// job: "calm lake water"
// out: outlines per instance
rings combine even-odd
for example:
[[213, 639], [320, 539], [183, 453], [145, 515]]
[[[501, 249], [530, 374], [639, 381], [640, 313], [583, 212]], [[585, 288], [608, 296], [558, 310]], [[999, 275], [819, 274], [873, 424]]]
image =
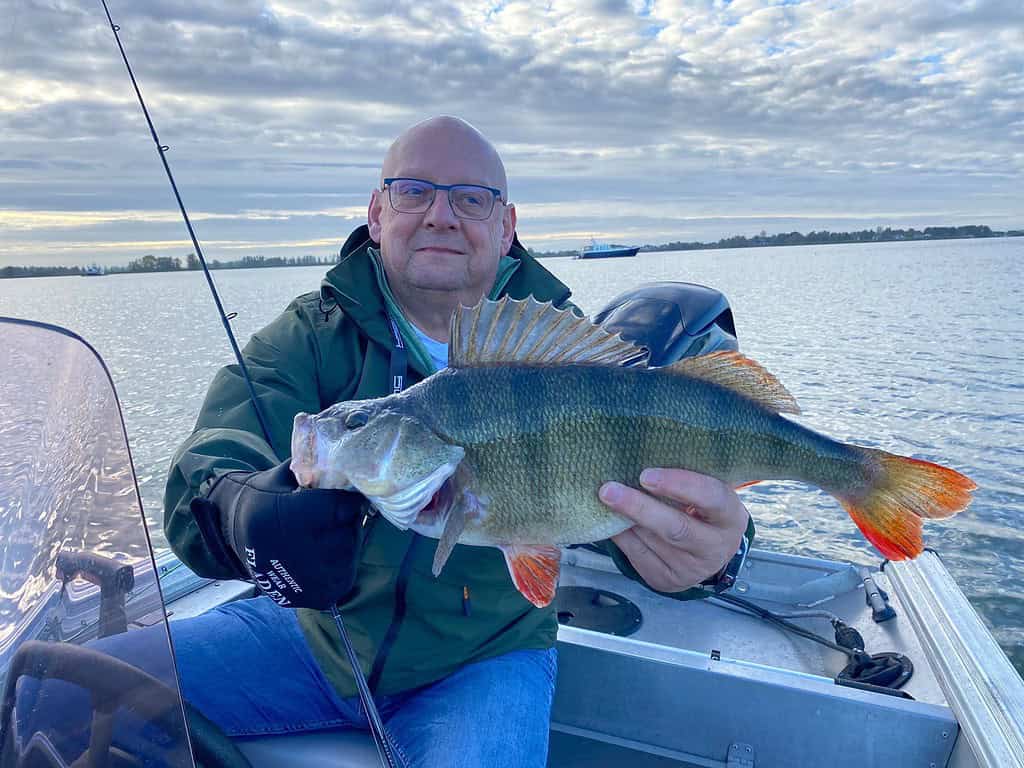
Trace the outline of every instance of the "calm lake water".
[[[1024, 365], [1024, 321], [1018, 304], [1024, 291], [1024, 238], [654, 253], [604, 261], [547, 260], [544, 264], [574, 289], [575, 302], [591, 313], [624, 289], [645, 281], [682, 279], [722, 289], [732, 304], [742, 350], [776, 374], [801, 404], [800, 422], [837, 438], [947, 464], [971, 476], [979, 485], [972, 507], [952, 520], [926, 524], [926, 544], [936, 549], [1018, 668], [1024, 672]], [[75, 330], [94, 345], [109, 365], [123, 408], [145, 510], [158, 545], [163, 482], [172, 452], [190, 432], [206, 388], [218, 367], [230, 361], [231, 353], [201, 273], [0, 280], [0, 314], [51, 322]], [[758, 526], [758, 546], [792, 553], [874, 563], [879, 559], [838, 504], [821, 492], [794, 484], [778, 483], [745, 490], [742, 495]], [[215, 279], [240, 341], [271, 320], [296, 295], [318, 287], [324, 267], [216, 272]]]

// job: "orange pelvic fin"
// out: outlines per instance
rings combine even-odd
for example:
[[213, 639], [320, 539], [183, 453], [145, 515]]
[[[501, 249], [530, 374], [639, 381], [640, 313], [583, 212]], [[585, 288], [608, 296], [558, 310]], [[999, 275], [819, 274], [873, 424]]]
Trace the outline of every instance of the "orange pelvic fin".
[[971, 502], [971, 492], [978, 487], [972, 480], [956, 471], [927, 461], [898, 456], [881, 451], [864, 448], [868, 462], [875, 464], [874, 481], [867, 491], [857, 495], [839, 496], [841, 502], [865, 536], [889, 560], [898, 560], [917, 557], [923, 550], [921, 518], [937, 519], [949, 517], [965, 509]]
[[551, 545], [508, 545], [500, 547], [504, 554], [513, 581], [518, 590], [532, 603], [538, 607], [545, 607], [554, 599], [558, 580], [561, 552], [558, 547]]

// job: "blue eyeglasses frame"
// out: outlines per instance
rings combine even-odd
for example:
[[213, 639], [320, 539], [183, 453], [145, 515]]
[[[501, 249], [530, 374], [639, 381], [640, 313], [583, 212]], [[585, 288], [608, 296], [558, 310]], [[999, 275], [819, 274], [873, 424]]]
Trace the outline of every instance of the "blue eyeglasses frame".
[[[471, 220], [486, 220], [493, 212], [495, 202], [501, 202], [503, 206], [507, 203], [502, 199], [502, 193], [500, 189], [478, 184], [464, 183], [449, 185], [438, 184], [427, 180], [410, 177], [390, 177], [382, 180], [382, 191], [388, 190], [389, 203], [396, 212], [403, 213], [423, 213], [433, 205], [437, 190], [446, 191], [450, 208], [456, 217]], [[399, 181], [411, 181], [427, 185], [433, 188], [435, 194], [429, 201], [423, 211], [411, 212], [398, 209], [391, 198], [390, 188], [393, 183]], [[461, 215], [456, 210], [451, 198], [451, 190], [466, 187], [476, 189], [486, 190], [492, 193], [492, 205], [486, 215], [478, 219]]]

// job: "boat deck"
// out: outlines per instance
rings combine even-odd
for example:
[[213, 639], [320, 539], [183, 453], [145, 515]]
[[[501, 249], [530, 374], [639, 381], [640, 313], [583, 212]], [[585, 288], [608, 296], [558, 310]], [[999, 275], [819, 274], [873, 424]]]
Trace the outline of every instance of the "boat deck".
[[[570, 550], [564, 559], [560, 586], [590, 586], [620, 594], [637, 605], [643, 616], [643, 624], [629, 639], [692, 652], [709, 658], [716, 651], [722, 660], [785, 670], [793, 673], [833, 679], [848, 663], [845, 655], [713, 600], [671, 601], [622, 576], [608, 558], [582, 550]], [[891, 651], [905, 654], [914, 664], [914, 677], [902, 688], [916, 700], [946, 706], [945, 698], [913, 629], [903, 621], [904, 609], [882, 571], [870, 572], [877, 585], [886, 592], [897, 617], [879, 624], [874, 621], [862, 587], [849, 588], [855, 577], [844, 574], [849, 565], [752, 550], [733, 594], [753, 600], [764, 609], [781, 612], [804, 609], [787, 601], [763, 599], [766, 594], [780, 599], [789, 593], [798, 597], [808, 584], [830, 576], [834, 586], [846, 589], [808, 609], [832, 613], [862, 633], [868, 653]], [[793, 622], [832, 641], [835, 635], [827, 618], [793, 618]]]
[[[619, 574], [610, 559], [586, 550], [565, 551], [560, 586], [604, 589], [631, 600], [642, 612], [642, 623], [632, 635], [621, 637], [574, 626], [572, 617], [559, 631], [559, 677], [552, 717], [549, 767], [628, 765], [632, 768], [687, 767], [821, 766], [912, 765], [970, 768], [978, 765], [959, 738], [960, 730], [902, 606], [883, 573], [871, 572], [878, 586], [887, 592], [896, 618], [875, 624], [857, 569], [844, 564], [752, 550], [734, 592], [778, 613], [800, 609], [795, 603], [817, 602], [813, 608], [835, 614], [862, 633], [868, 653], [895, 651], [911, 658], [915, 673], [904, 689], [913, 700], [835, 685], [833, 678], [846, 664], [846, 656], [735, 609], [708, 600], [680, 602], [656, 594]], [[258, 768], [300, 756], [303, 767], [373, 765], [377, 755], [368, 737], [360, 733], [328, 732], [300, 737], [279, 737], [242, 742], [242, 749]], [[175, 602], [174, 619], [203, 610], [210, 599], [222, 601], [244, 585], [220, 584], [218, 596], [208, 588]], [[792, 621], [831, 640], [835, 635], [827, 618], [799, 618]]]
[[[661, 597], [620, 575], [608, 558], [575, 549], [566, 554], [560, 586], [594, 586], [633, 600], [643, 613], [642, 626], [626, 638], [563, 626], [561, 631], [559, 683], [552, 719], [550, 766], [629, 765], [633, 768], [661, 766], [768, 766], [975, 765], [969, 754], [952, 760], [960, 731], [911, 626], [901, 619], [904, 610], [882, 574], [872, 573], [878, 586], [889, 593], [896, 618], [875, 624], [856, 570], [847, 565], [754, 551], [736, 588], [769, 610], [790, 611], [797, 607], [782, 598], [817, 594], [817, 609], [835, 614], [862, 633], [868, 652], [896, 651], [911, 658], [915, 673], [904, 689], [914, 700], [838, 686], [832, 679], [846, 664], [846, 656], [751, 616], [706, 600], [681, 602]], [[834, 633], [826, 617], [792, 620], [832, 640]]]

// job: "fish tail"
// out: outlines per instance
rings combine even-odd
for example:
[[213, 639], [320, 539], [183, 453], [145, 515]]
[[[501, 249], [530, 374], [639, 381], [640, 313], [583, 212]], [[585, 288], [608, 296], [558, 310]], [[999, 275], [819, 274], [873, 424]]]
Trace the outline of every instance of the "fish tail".
[[949, 517], [969, 506], [972, 491], [977, 487], [973, 481], [956, 471], [928, 461], [899, 456], [875, 449], [859, 448], [863, 453], [869, 478], [866, 486], [854, 493], [836, 493], [837, 497], [867, 539], [889, 560], [900, 560], [917, 557], [923, 550], [921, 518], [937, 519]]

